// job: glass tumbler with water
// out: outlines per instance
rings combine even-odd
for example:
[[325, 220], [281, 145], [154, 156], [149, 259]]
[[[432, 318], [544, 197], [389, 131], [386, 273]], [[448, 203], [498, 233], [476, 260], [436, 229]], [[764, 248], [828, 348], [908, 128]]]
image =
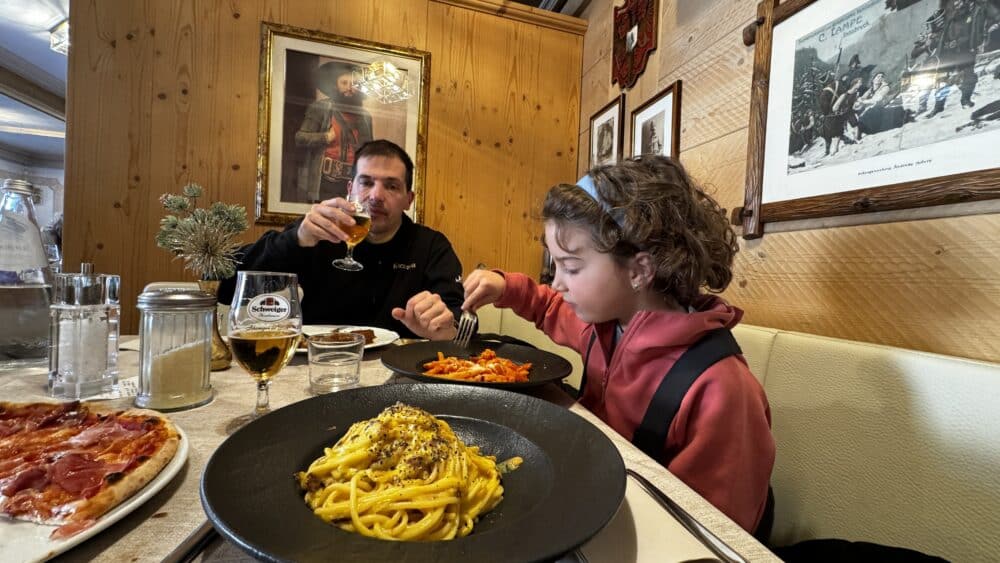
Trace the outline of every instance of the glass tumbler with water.
[[363, 335], [352, 333], [331, 333], [333, 334], [311, 336], [308, 340], [308, 353], [310, 388], [314, 394], [322, 394], [357, 386], [360, 381], [360, 367], [365, 341]]

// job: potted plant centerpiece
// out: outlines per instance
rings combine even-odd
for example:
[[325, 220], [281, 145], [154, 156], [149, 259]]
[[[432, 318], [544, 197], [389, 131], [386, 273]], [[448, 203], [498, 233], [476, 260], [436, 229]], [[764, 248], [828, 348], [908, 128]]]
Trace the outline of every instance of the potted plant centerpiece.
[[[182, 190], [181, 194], [163, 194], [159, 201], [169, 213], [161, 219], [159, 231], [156, 236], [156, 245], [170, 251], [185, 261], [185, 269], [191, 270], [198, 278], [199, 287], [213, 295], [217, 294], [220, 281], [235, 275], [237, 263], [236, 253], [241, 244], [239, 237], [249, 226], [244, 206], [215, 202], [207, 207], [197, 208], [197, 201], [203, 194], [202, 186], [190, 182]], [[211, 370], [220, 370], [228, 368], [232, 360], [231, 352], [219, 333], [217, 315], [213, 320]]]

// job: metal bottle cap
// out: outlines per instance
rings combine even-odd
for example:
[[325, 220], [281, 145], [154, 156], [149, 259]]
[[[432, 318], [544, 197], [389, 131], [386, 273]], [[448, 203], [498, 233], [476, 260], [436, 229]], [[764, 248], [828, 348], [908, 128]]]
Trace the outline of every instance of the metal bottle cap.
[[183, 310], [187, 311], [208, 309], [216, 307], [216, 297], [207, 292], [193, 289], [175, 288], [163, 288], [145, 292], [139, 295], [136, 306], [141, 310], [157, 311], [162, 310]]

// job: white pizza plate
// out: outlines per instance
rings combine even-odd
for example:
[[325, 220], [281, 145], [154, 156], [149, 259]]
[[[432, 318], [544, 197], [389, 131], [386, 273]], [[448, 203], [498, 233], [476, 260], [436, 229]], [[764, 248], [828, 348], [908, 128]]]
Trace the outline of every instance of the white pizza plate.
[[[353, 330], [369, 329], [373, 331], [375, 336], [373, 342], [364, 346], [365, 350], [377, 348], [393, 343], [400, 338], [398, 333], [382, 328], [366, 326], [336, 325], [302, 325], [302, 331], [303, 335], [308, 336], [332, 332], [345, 332]], [[307, 349], [303, 343], [298, 346], [296, 353], [306, 353]]]
[[0, 517], [0, 561], [37, 562], [49, 559], [77, 545], [102, 531], [122, 518], [160, 491], [180, 471], [188, 457], [189, 443], [185, 433], [177, 427], [180, 438], [178, 449], [174, 456], [155, 478], [134, 495], [98, 519], [93, 526], [71, 537], [53, 541], [49, 536], [58, 527], [43, 525]]

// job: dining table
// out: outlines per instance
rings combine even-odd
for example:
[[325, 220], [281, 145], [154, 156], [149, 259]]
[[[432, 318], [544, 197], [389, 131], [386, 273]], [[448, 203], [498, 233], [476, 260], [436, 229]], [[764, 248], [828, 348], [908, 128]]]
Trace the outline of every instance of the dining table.
[[[204, 406], [165, 413], [183, 431], [189, 442], [188, 461], [163, 489], [106, 529], [56, 557], [52, 561], [84, 561], [126, 563], [162, 561], [252, 561], [252, 557], [234, 544], [213, 533], [200, 499], [200, 484], [203, 472], [214, 451], [228, 438], [233, 419], [250, 412], [255, 404], [255, 381], [234, 361], [228, 369], [210, 373], [214, 398]], [[685, 484], [582, 406], [560, 385], [549, 383], [523, 392], [567, 409], [596, 427], [609, 438], [622, 456], [626, 469], [637, 474], [695, 520], [697, 524], [747, 561], [780, 561], [772, 552]], [[307, 355], [300, 353], [271, 380], [270, 403], [272, 409], [278, 409], [313, 396], [309, 390]], [[3, 400], [22, 402], [51, 400], [46, 391], [47, 372], [38, 369], [7, 372], [0, 377], [0, 396]], [[395, 374], [380, 361], [385, 348], [366, 350], [362, 360], [360, 386], [372, 386], [411, 383], [409, 379]], [[123, 336], [120, 340], [119, 381], [134, 381], [139, 371], [138, 336]], [[120, 397], [101, 400], [104, 406], [124, 409], [134, 407], [134, 395], [125, 390]], [[584, 561], [569, 554], [561, 561]], [[406, 345], [404, 340], [388, 346]], [[0, 545], [0, 561], [5, 561]]]

